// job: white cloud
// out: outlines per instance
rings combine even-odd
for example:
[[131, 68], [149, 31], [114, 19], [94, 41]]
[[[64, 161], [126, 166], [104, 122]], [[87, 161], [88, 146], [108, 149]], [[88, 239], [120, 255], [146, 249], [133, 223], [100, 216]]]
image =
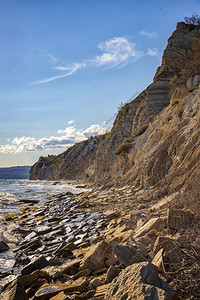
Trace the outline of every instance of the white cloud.
[[141, 30], [139, 33], [139, 34], [148, 38], [158, 38], [158, 33], [154, 32], [150, 32], [144, 29], [145, 30]]
[[[110, 69], [119, 65], [124, 66], [132, 57], [138, 58], [142, 56], [143, 54], [135, 49], [136, 44], [123, 37], [115, 37], [115, 38], [102, 42], [98, 45], [98, 49], [100, 49], [103, 53], [94, 57], [95, 58], [86, 59], [81, 62], [75, 62], [68, 65], [60, 65], [53, 68], [59, 71], [64, 71], [65, 73], [60, 75], [54, 76], [34, 82], [33, 84], [41, 84], [53, 81], [62, 78], [69, 76], [81, 69], [88, 67], [97, 67], [108, 66]], [[51, 59], [55, 58], [51, 55]]]
[[147, 52], [147, 55], [152, 56], [158, 56], [158, 49], [156, 48], [149, 49], [151, 48], [149, 48]]
[[92, 125], [88, 128], [82, 132], [83, 135], [88, 138], [88, 137], [93, 136], [104, 134], [106, 131], [105, 127], [103, 127], [105, 123], [103, 123], [102, 126], [93, 124], [94, 125]]
[[127, 62], [129, 58], [134, 57], [139, 57], [142, 55], [138, 52], [136, 52], [135, 47], [136, 44], [127, 40], [126, 38], [120, 37], [116, 37], [114, 38], [106, 41], [99, 44], [98, 48], [103, 51], [103, 54], [99, 56], [95, 56], [97, 57], [92, 61], [98, 66], [102, 66], [110, 64], [115, 67], [116, 66], [122, 63]]
[[73, 120], [71, 120], [67, 122], [70, 126], [72, 124], [76, 121]]
[[15, 137], [12, 141], [12, 143], [0, 146], [0, 153], [18, 153], [31, 151], [44, 150], [50, 150], [54, 149], [63, 148], [67, 149], [74, 144], [82, 141], [92, 136], [103, 134], [106, 132], [106, 127], [105, 129], [104, 124], [98, 125], [94, 124], [84, 130], [80, 129], [77, 129], [73, 126], [66, 127], [65, 129], [60, 129], [56, 132], [60, 135], [56, 136], [44, 137], [45, 138], [38, 139], [30, 137]]

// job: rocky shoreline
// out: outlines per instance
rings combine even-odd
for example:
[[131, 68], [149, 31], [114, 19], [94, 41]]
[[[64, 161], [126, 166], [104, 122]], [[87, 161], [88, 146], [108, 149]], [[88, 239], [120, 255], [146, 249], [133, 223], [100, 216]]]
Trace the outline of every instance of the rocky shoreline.
[[[42, 208], [29, 204], [19, 214], [5, 217], [0, 244], [1, 257], [9, 252], [9, 256], [5, 259], [8, 269], [1, 272], [0, 279], [1, 299], [9, 300], [38, 299], [42, 300], [49, 299], [56, 300], [75, 299], [185, 299], [177, 287], [177, 278], [176, 273], [182, 269], [186, 270], [184, 263], [191, 255], [189, 245], [195, 252], [197, 262], [200, 255], [200, 250], [198, 246], [198, 235], [190, 231], [190, 227], [194, 220], [194, 214], [188, 210], [175, 209], [173, 206], [179, 194], [175, 194], [155, 202], [142, 200], [134, 203], [131, 188], [127, 186], [122, 188], [107, 188], [97, 187], [92, 190], [76, 195], [68, 192], [49, 197]], [[195, 255], [191, 265], [195, 265]], [[192, 299], [196, 299], [194, 290]], [[194, 288], [190, 283], [190, 289]], [[191, 291], [187, 290], [190, 296]]]

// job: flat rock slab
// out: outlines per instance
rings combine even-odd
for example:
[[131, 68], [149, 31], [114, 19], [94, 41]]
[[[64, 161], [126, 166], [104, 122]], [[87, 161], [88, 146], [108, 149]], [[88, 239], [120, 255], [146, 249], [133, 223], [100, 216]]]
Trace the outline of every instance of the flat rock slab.
[[22, 275], [27, 275], [39, 269], [45, 268], [48, 264], [48, 263], [45, 257], [43, 256], [41, 256], [39, 257], [30, 263], [21, 270]]
[[153, 229], [155, 229], [159, 230], [161, 228], [165, 227], [167, 225], [167, 221], [166, 218], [153, 218], [151, 219], [141, 227], [139, 229], [135, 234], [134, 237], [136, 239], [142, 236], [143, 236], [149, 232]]
[[74, 281], [72, 284], [45, 284], [37, 291], [35, 295], [35, 299], [42, 300], [46, 300], [52, 297], [61, 292], [72, 292], [76, 291], [83, 292], [85, 291], [84, 285], [85, 281], [85, 279], [81, 280]]

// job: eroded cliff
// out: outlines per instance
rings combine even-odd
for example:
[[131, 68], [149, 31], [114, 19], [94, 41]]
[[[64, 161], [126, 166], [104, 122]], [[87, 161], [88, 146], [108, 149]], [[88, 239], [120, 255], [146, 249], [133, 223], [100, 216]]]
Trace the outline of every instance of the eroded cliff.
[[[100, 136], [96, 137], [92, 137], [89, 139], [80, 143], [78, 143], [68, 149], [63, 153], [57, 156], [51, 155], [47, 157], [40, 157], [39, 161], [35, 163], [32, 167], [30, 171], [30, 179], [33, 180], [39, 179], [40, 180], [61, 180], [59, 179], [68, 180], [79, 180], [85, 178], [87, 179], [88, 175], [87, 170], [94, 159], [94, 155], [98, 146], [105, 138], [105, 136]], [[94, 174], [90, 173], [91, 180]]]
[[[87, 178], [97, 183], [120, 186], [128, 183], [132, 188], [137, 198], [142, 194], [147, 199], [160, 197], [187, 186], [187, 182], [191, 181], [197, 172], [200, 149], [199, 140], [199, 102], [200, 64], [198, 60], [200, 56], [200, 27], [179, 22], [176, 29], [169, 38], [167, 46], [164, 52], [161, 65], [156, 72], [153, 82], [138, 96], [130, 102], [121, 107], [109, 135], [89, 141], [85, 141], [72, 147], [60, 155], [44, 162], [44, 157], [31, 168], [31, 179], [80, 179]], [[88, 151], [91, 147], [91, 142], [93, 151]]]

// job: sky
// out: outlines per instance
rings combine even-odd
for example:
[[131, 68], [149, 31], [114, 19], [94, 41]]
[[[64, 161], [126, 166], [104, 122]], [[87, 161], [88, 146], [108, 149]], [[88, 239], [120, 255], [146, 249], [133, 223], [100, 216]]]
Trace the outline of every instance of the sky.
[[17, 0], [0, 0], [0, 37], [1, 41], [0, 56], [0, 167], [5, 167], [21, 165], [32, 165], [42, 156], [61, 153], [74, 144], [95, 135], [102, 134], [109, 130], [116, 115], [120, 103], [125, 103], [131, 100], [151, 83], [157, 68], [161, 64], [162, 54], [167, 44], [167, 40], [175, 29], [177, 22], [183, 21], [183, 17], [200, 12], [200, 0], [150, 0]]

